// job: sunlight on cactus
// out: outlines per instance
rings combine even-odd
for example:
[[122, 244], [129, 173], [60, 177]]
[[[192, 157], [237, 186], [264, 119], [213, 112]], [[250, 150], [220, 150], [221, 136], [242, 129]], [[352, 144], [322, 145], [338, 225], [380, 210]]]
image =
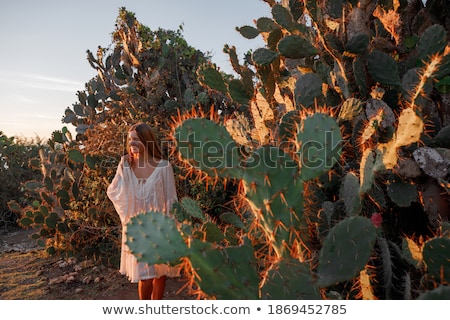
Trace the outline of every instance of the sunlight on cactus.
[[35, 166], [45, 175], [44, 181], [31, 181], [22, 187], [38, 199], [22, 211], [22, 224], [40, 229], [36, 236], [43, 246], [86, 243], [89, 250], [96, 249], [90, 233], [107, 238], [116, 230], [110, 226], [112, 209], [106, 206], [102, 193], [123, 146], [123, 134], [129, 122], [146, 121], [159, 128], [166, 142], [165, 149], [173, 161], [182, 195], [172, 211], [175, 221], [156, 211], [133, 218], [127, 229], [127, 243], [139, 260], [151, 263], [181, 264], [186, 280], [186, 286], [201, 299], [404, 299], [448, 298], [449, 265], [448, 252], [450, 133], [449, 101], [450, 57], [448, 34], [439, 11], [439, 2], [431, 0], [425, 8], [417, 1], [266, 1], [272, 16], [255, 19], [254, 24], [235, 28], [244, 38], [251, 39], [261, 36], [266, 44], [239, 57], [235, 46], [223, 46], [235, 74], [228, 75], [184, 41], [178, 32], [152, 32], [136, 20], [133, 14], [122, 10], [114, 34], [115, 50], [98, 49], [96, 56], [88, 51], [88, 62], [100, 73], [77, 94], [79, 101], [65, 112], [63, 121], [77, 127], [77, 138], [69, 137], [67, 130], [54, 133], [50, 153], [41, 155]]

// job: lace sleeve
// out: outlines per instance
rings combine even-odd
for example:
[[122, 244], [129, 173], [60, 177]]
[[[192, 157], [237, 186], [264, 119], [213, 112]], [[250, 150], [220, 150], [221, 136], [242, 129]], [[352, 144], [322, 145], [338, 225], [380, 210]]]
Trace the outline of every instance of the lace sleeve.
[[107, 195], [113, 204], [123, 224], [127, 219], [128, 214], [129, 198], [130, 200], [128, 186], [124, 172], [124, 168], [125, 162], [124, 157], [122, 157], [117, 169], [115, 176], [110, 184], [107, 189]]

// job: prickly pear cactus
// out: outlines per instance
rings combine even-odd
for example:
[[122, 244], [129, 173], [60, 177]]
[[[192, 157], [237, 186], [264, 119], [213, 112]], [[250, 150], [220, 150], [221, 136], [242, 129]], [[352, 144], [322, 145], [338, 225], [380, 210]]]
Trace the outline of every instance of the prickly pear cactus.
[[441, 238], [437, 237], [429, 240], [424, 244], [423, 249], [423, 259], [426, 266], [427, 272], [430, 276], [434, 278], [436, 282], [441, 283], [448, 283], [450, 278], [450, 252], [449, 248], [450, 244], [450, 239], [446, 238]]
[[198, 275], [197, 284], [199, 288], [210, 296], [220, 299], [258, 299], [259, 295], [258, 290], [259, 278], [256, 266], [256, 261], [254, 256], [253, 247], [247, 244], [225, 248], [215, 248], [209, 244], [197, 240], [192, 242], [190, 252], [188, 257], [193, 269]]
[[355, 216], [344, 220], [334, 227], [327, 236], [320, 251], [318, 270], [317, 271], [319, 277], [318, 282], [321, 287], [326, 287], [356, 277], [362, 269], [363, 270], [369, 259], [375, 243], [377, 233], [373, 224], [369, 219], [359, 216]]
[[[239, 181], [239, 199], [236, 213], [244, 220], [245, 232], [239, 240], [239, 249], [254, 257], [241, 263], [221, 245], [204, 241], [208, 237], [190, 239], [194, 233], [182, 233], [186, 243], [193, 243], [187, 256], [202, 280], [196, 279], [200, 287], [216, 297], [238, 296], [227, 291], [233, 288], [242, 288], [244, 297], [253, 297], [258, 287], [258, 297], [263, 299], [318, 298], [319, 294], [343, 283], [357, 281], [362, 277], [369, 283], [389, 283], [406, 260], [397, 245], [404, 235], [393, 222], [397, 213], [389, 210], [390, 205], [399, 210], [418, 204], [423, 194], [418, 186], [424, 166], [419, 162], [414, 176], [403, 177], [398, 169], [400, 160], [410, 159], [420, 143], [445, 144], [446, 130], [430, 140], [426, 136], [428, 124], [441, 128], [441, 121], [429, 114], [432, 92], [441, 92], [448, 82], [450, 53], [446, 31], [442, 24], [426, 25], [421, 31], [414, 27], [401, 29], [415, 8], [410, 3], [386, 2], [322, 1], [265, 1], [271, 8], [272, 17], [263, 17], [255, 20], [255, 25], [236, 28], [247, 39], [262, 36], [266, 45], [246, 54], [241, 65], [235, 48], [227, 45], [224, 49], [237, 76], [229, 77], [220, 72], [211, 64], [206, 64], [198, 70], [199, 81], [204, 87], [225, 94], [241, 111], [230, 117], [213, 120], [198, 118], [182, 120], [174, 129], [176, 148], [184, 162], [199, 174], [202, 179], [233, 179]], [[443, 260], [434, 261], [438, 240], [427, 245], [426, 253], [428, 270], [434, 277], [443, 266]], [[212, 278], [215, 270], [220, 273], [219, 279], [227, 283], [223, 285]], [[244, 290], [236, 281], [246, 281], [250, 290]], [[448, 182], [440, 175], [439, 186], [448, 186]], [[219, 263], [231, 264], [223, 270], [216, 269]], [[436, 14], [431, 8], [425, 8], [426, 15]], [[204, 279], [208, 279], [218, 287], [213, 289]], [[321, 199], [319, 204], [312, 204], [310, 199]], [[405, 271], [401, 279], [411, 279]], [[417, 149], [416, 157], [422, 154], [423, 149]], [[407, 280], [399, 286], [408, 287]], [[235, 274], [238, 269], [243, 271], [242, 275]]]
[[[166, 264], [184, 266], [187, 274], [192, 274], [193, 280], [205, 296], [220, 299], [258, 299], [258, 289], [259, 279], [253, 247], [247, 242], [234, 246], [224, 247], [217, 244], [216, 237], [207, 236], [197, 239], [191, 225], [185, 220], [181, 223], [177, 223], [175, 219], [160, 212], [153, 211], [140, 214], [132, 218], [128, 224], [126, 232], [127, 238], [126, 244], [139, 261], [151, 264]], [[183, 199], [182, 204], [185, 210], [194, 216], [198, 216], [197, 208], [189, 210], [198, 205], [191, 199]], [[217, 226], [208, 220], [197, 229], [204, 229], [208, 226]], [[188, 259], [189, 263], [183, 263], [183, 259]], [[227, 238], [225, 231], [221, 238]], [[220, 232], [218, 225], [215, 229]]]
[[314, 275], [311, 271], [309, 265], [296, 259], [291, 258], [287, 258], [279, 261], [271, 266], [267, 273], [266, 279], [263, 281], [261, 293], [262, 295], [262, 299], [275, 300], [314, 300], [321, 299], [320, 289], [314, 279]]
[[[149, 212], [146, 214], [141, 214], [133, 218], [127, 226], [127, 236], [126, 243], [133, 254], [137, 257], [138, 261], [144, 261], [151, 264], [178, 264], [180, 258], [186, 255], [188, 249], [179, 232], [173, 219], [159, 212]], [[141, 235], [145, 235], [143, 238]]]
[[[240, 161], [239, 147], [227, 132], [225, 127], [205, 119], [188, 119], [176, 128], [175, 135], [178, 149], [186, 161], [212, 178], [221, 177], [242, 179], [244, 189], [244, 196], [251, 208], [255, 218], [255, 222], [264, 232], [267, 241], [277, 257], [289, 255], [295, 248], [300, 240], [296, 234], [299, 228], [303, 210], [303, 183], [316, 178], [321, 174], [331, 169], [339, 161], [342, 139], [339, 127], [335, 119], [324, 113], [317, 113], [307, 117], [297, 124], [293, 142], [298, 148], [294, 155], [300, 159], [295, 161], [290, 155], [275, 145], [260, 147], [253, 151], [247, 158]], [[209, 152], [212, 147], [214, 152]]]

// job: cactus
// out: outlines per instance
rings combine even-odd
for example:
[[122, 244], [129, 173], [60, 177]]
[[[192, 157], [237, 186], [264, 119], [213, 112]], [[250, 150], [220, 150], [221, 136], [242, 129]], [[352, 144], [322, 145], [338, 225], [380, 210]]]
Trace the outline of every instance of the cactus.
[[344, 102], [340, 108], [339, 114], [338, 115], [338, 119], [341, 121], [350, 121], [357, 117], [361, 112], [363, 109], [361, 100], [354, 98], [349, 98]]
[[283, 256], [294, 246], [297, 239], [295, 234], [295, 230], [299, 225], [299, 220], [301, 217], [301, 209], [303, 205], [303, 199], [302, 194], [303, 186], [298, 177], [298, 166], [290, 157], [281, 150], [273, 147], [265, 147], [257, 149], [246, 161], [244, 173], [242, 178], [244, 186], [244, 194], [252, 210], [256, 220], [263, 230], [268, 242], [275, 252], [277, 256]]
[[[103, 122], [110, 130], [123, 128], [115, 122], [119, 114], [123, 123], [151, 117], [150, 109], [165, 111], [154, 123], [166, 125], [166, 119], [178, 112], [178, 122], [174, 125], [175, 155], [188, 166], [189, 173], [207, 181], [234, 180], [238, 186], [237, 196], [225, 215], [212, 219], [191, 199], [183, 198], [174, 210], [175, 222], [154, 212], [138, 217], [128, 226], [129, 246], [142, 261], [180, 263], [204, 297], [219, 298], [276, 299], [333, 297], [336, 288], [343, 288], [341, 297], [358, 297], [346, 288], [365, 280], [381, 279], [383, 284], [392, 284], [381, 297], [393, 295], [397, 267], [406, 287], [416, 280], [403, 269], [406, 257], [399, 257], [397, 245], [408, 235], [396, 224], [401, 213], [415, 206], [430, 212], [432, 207], [415, 200], [424, 198], [423, 180], [431, 178], [436, 188], [432, 193], [443, 203], [448, 200], [448, 183], [442, 175], [430, 175], [415, 162], [417, 170], [407, 176], [398, 168], [404, 159], [411, 159], [425, 149], [417, 149], [420, 143], [438, 152], [438, 148], [448, 148], [446, 123], [432, 112], [448, 87], [450, 57], [446, 30], [440, 25], [423, 24], [420, 31], [413, 22], [405, 28], [388, 17], [407, 19], [416, 15], [410, 3], [335, 1], [265, 1], [271, 8], [272, 17], [255, 18], [255, 27], [245, 26], [236, 29], [247, 39], [262, 36], [267, 46], [246, 53], [241, 66], [235, 47], [226, 45], [224, 49], [237, 76], [226, 75], [205, 59], [193, 54], [185, 55], [175, 63], [167, 63], [170, 56], [180, 57], [180, 53], [159, 38], [157, 43], [149, 40], [157, 34], [147, 32], [141, 25], [132, 42], [127, 31], [138, 24], [132, 15], [122, 12], [114, 38], [119, 39], [117, 49], [105, 61], [88, 53], [89, 63], [99, 71], [99, 77], [91, 81], [72, 110], [67, 109], [62, 121], [76, 125], [85, 148], [79, 150], [67, 131], [54, 134], [53, 144], [64, 144], [63, 162], [68, 163], [61, 172], [49, 168], [41, 201], [26, 212], [23, 221], [30, 224], [48, 221], [42, 235], [56, 231], [47, 227], [70, 226], [64, 211], [74, 209], [79, 214], [100, 214], [98, 207], [88, 208], [83, 202], [87, 184], [82, 181], [96, 164], [86, 150], [97, 150], [95, 135], [89, 136], [90, 130], [101, 130], [97, 124]], [[423, 291], [433, 289], [426, 280], [438, 281], [437, 269], [447, 271], [445, 262], [435, 258], [436, 245], [441, 239], [427, 244], [423, 261], [413, 267], [424, 276]], [[185, 73], [181, 82], [177, 70], [181, 60], [206, 62], [197, 69], [198, 83]], [[184, 113], [189, 107], [205, 103], [214, 104], [209, 121], [202, 113]], [[149, 240], [161, 249], [152, 258], [148, 253]], [[147, 226], [156, 233], [149, 237], [142, 226]], [[432, 14], [434, 10], [427, 6], [420, 14]], [[438, 288], [429, 295], [441, 294], [445, 289]], [[175, 43], [181, 39], [171, 34], [169, 38]], [[405, 296], [416, 294], [413, 290], [405, 290]], [[160, 71], [168, 69], [166, 80]], [[436, 15], [430, 21], [440, 21]], [[378, 262], [381, 268], [372, 267]]]
[[193, 167], [200, 169], [212, 176], [218, 176], [230, 178], [236, 178], [241, 175], [241, 171], [239, 167], [240, 157], [236, 143], [231, 137], [225, 127], [216, 124], [210, 120], [200, 118], [195, 119], [187, 119], [183, 127], [178, 127], [175, 133], [178, 145], [178, 149], [183, 158], [189, 160]]
[[336, 225], [329, 233], [326, 238], [320, 251], [319, 259], [319, 263], [317, 271], [319, 277], [318, 282], [319, 286], [326, 287], [333, 285], [339, 282], [351, 279], [357, 276], [367, 263], [370, 257], [375, 242], [376, 236], [375, 228], [369, 219], [359, 216], [355, 216], [346, 219]]
[[388, 142], [378, 144], [375, 150], [367, 149], [364, 152], [360, 167], [361, 177], [361, 193], [365, 193], [372, 187], [374, 180], [374, 174], [381, 173], [394, 168], [397, 164], [398, 158], [398, 149], [416, 142], [420, 141], [424, 126], [423, 120], [417, 115], [413, 109], [408, 108], [402, 111], [399, 117], [398, 126], [393, 138]]
[[[357, 216], [346, 219], [330, 230], [320, 254], [319, 265], [316, 274], [309, 264], [292, 257], [281, 257], [278, 261], [270, 263], [270, 267], [260, 277], [255, 252], [256, 247], [247, 239], [243, 238], [240, 244], [225, 247], [206, 237], [197, 240], [190, 232], [184, 232], [190, 224], [186, 222], [177, 223], [171, 218], [160, 212], [146, 212], [132, 218], [127, 225], [127, 244], [138, 260], [152, 264], [159, 263], [179, 264], [185, 267], [186, 274], [192, 274], [193, 280], [205, 297], [220, 299], [317, 299], [321, 297], [320, 289], [356, 277], [367, 262], [376, 237], [375, 229], [369, 219]], [[206, 222], [201, 228], [213, 224]], [[188, 263], [183, 263], [183, 259], [188, 259]]]
[[308, 264], [303, 263], [295, 259], [287, 258], [273, 264], [268, 271], [265, 279], [263, 280], [261, 292], [261, 298], [271, 300], [288, 300], [292, 299], [297, 300], [314, 300], [321, 299], [320, 289], [314, 279], [314, 275], [311, 271]]
[[437, 288], [423, 293], [418, 297], [418, 300], [448, 300], [450, 297], [450, 287], [443, 285], [442, 285]]
[[402, 207], [410, 207], [411, 203], [418, 200], [418, 193], [416, 185], [408, 181], [403, 181], [395, 177], [394, 179], [386, 181], [387, 193], [389, 197], [397, 206]]
[[423, 260], [425, 264], [428, 274], [433, 277], [436, 282], [441, 283], [449, 283], [450, 277], [450, 255], [449, 253], [450, 239], [437, 237], [426, 241], [423, 247]]
[[[204, 236], [205, 241], [193, 238], [189, 223], [178, 224], [170, 217], [160, 212], [146, 212], [132, 218], [127, 225], [127, 245], [138, 260], [152, 264], [165, 263], [173, 265], [181, 265], [183, 258], [188, 258], [190, 267], [187, 271], [193, 273], [199, 287], [206, 295], [220, 299], [256, 299], [258, 295], [258, 276], [252, 247], [246, 243], [225, 248], [217, 245], [217, 240], [220, 229], [214, 224], [209, 221], [203, 224], [201, 228], [208, 234], [207, 228], [214, 229], [215, 236], [208, 235]], [[191, 208], [198, 205], [192, 200], [183, 199], [184, 204], [189, 202]]]
[[348, 172], [345, 176], [339, 192], [339, 198], [343, 200], [345, 206], [346, 212], [348, 216], [355, 216], [359, 214], [361, 209], [362, 203], [361, 196], [359, 190], [360, 190], [360, 186], [358, 178], [354, 173]]
[[197, 284], [201, 290], [210, 296], [219, 299], [258, 299], [258, 286], [259, 281], [254, 256], [253, 249], [250, 245], [244, 244], [237, 246], [225, 248], [213, 248], [210, 244], [194, 240], [191, 245], [190, 253], [188, 256], [193, 269], [198, 276]]
[[418, 164], [421, 169], [429, 176], [436, 179], [443, 179], [448, 175], [450, 163], [449, 160], [445, 160], [437, 150], [429, 147], [421, 147], [414, 150], [413, 155], [415, 160]]
[[[423, 243], [419, 244], [410, 239], [405, 239], [403, 243], [403, 256], [418, 270], [423, 270], [423, 277], [421, 280], [421, 292], [418, 299], [428, 299], [436, 294], [448, 298], [448, 291], [440, 289], [442, 286], [448, 284], [450, 264], [449, 266], [448, 247], [450, 243], [448, 236], [441, 227], [441, 232]], [[442, 227], [446, 226], [443, 222]]]
[[[177, 263], [180, 258], [186, 255], [187, 251], [187, 247], [182, 238], [173, 220], [169, 217], [164, 215], [159, 212], [150, 212], [147, 214], [142, 214], [137, 216], [132, 219], [127, 227], [127, 238], [126, 243], [139, 261], [144, 261], [153, 264], [158, 264], [165, 263], [172, 264]], [[145, 237], [139, 236], [143, 234]]]
[[[315, 296], [317, 288], [326, 288], [359, 277], [366, 266], [376, 243], [395, 247], [382, 231], [387, 222], [375, 227], [367, 216], [377, 216], [371, 206], [384, 211], [390, 200], [399, 207], [408, 207], [419, 198], [414, 177], [391, 177], [404, 151], [423, 141], [425, 124], [423, 115], [426, 102], [422, 95], [430, 94], [431, 79], [442, 80], [449, 53], [443, 40], [442, 26], [434, 26], [420, 35], [417, 47], [421, 61], [415, 64], [403, 57], [396, 56], [376, 42], [383, 34], [374, 39], [369, 19], [376, 16], [376, 22], [397, 46], [407, 39], [398, 36], [396, 26], [389, 25], [385, 6], [372, 5], [350, 6], [348, 2], [341, 3], [348, 12], [347, 34], [341, 34], [342, 7], [329, 4], [323, 7], [312, 2], [288, 1], [281, 3], [269, 2], [273, 17], [255, 19], [256, 27], [246, 26], [235, 29], [248, 39], [261, 35], [268, 45], [246, 55], [246, 65], [241, 66], [234, 47], [225, 46], [224, 51], [229, 54], [232, 67], [241, 78], [230, 80], [219, 73], [208, 70], [209, 76], [200, 77], [202, 85], [223, 92], [249, 116], [248, 123], [241, 118], [227, 119], [226, 127], [233, 137], [231, 144], [244, 151], [226, 168], [206, 168], [202, 165], [208, 155], [182, 153], [184, 159], [212, 179], [223, 178], [240, 180], [243, 187], [240, 195], [252, 213], [248, 235], [256, 249], [255, 254], [263, 261], [261, 298]], [[314, 230], [313, 220], [316, 224], [320, 253], [317, 272], [303, 264], [307, 251], [314, 252], [314, 236], [304, 234], [305, 230]], [[338, 190], [338, 196], [319, 197], [323, 202], [317, 218], [305, 206], [306, 189], [327, 195]], [[298, 283], [305, 283], [304, 293], [285, 283], [276, 285], [278, 278], [293, 278], [293, 270], [299, 270]], [[210, 136], [199, 132], [209, 127], [197, 125], [188, 128], [201, 140], [198, 145], [206, 145]], [[350, 146], [341, 143], [343, 126], [353, 134], [354, 151], [346, 153]], [[357, 159], [350, 159], [345, 168], [337, 168], [348, 154], [356, 155]], [[187, 120], [178, 124], [176, 132], [185, 132], [185, 128], [193, 123]], [[390, 258], [389, 250], [380, 250], [386, 263]], [[309, 27], [302, 18], [303, 13], [311, 17]], [[224, 132], [219, 121], [212, 126], [219, 132]], [[219, 137], [215, 141], [230, 142], [230, 138]], [[250, 80], [254, 75], [260, 81], [254, 85]], [[312, 188], [308, 185], [320, 182], [322, 187]], [[185, 139], [178, 145], [185, 148]], [[333, 173], [341, 176], [333, 180]], [[361, 232], [366, 232], [368, 236], [363, 238]], [[360, 23], [361, 17], [368, 24]]]

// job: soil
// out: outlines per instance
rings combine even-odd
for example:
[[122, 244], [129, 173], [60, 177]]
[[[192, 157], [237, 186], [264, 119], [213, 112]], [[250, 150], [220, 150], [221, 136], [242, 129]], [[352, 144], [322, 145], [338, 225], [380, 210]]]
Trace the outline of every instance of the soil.
[[[119, 270], [96, 264], [93, 260], [79, 261], [73, 258], [64, 258], [48, 255], [45, 250], [37, 246], [34, 240], [30, 238], [31, 230], [20, 229], [13, 231], [0, 233], [0, 300], [132, 300], [139, 299], [137, 291], [137, 284], [129, 282], [127, 278], [119, 273]], [[186, 285], [186, 279], [180, 278], [167, 278], [164, 300], [189, 300], [196, 299], [195, 295], [189, 293]]]

